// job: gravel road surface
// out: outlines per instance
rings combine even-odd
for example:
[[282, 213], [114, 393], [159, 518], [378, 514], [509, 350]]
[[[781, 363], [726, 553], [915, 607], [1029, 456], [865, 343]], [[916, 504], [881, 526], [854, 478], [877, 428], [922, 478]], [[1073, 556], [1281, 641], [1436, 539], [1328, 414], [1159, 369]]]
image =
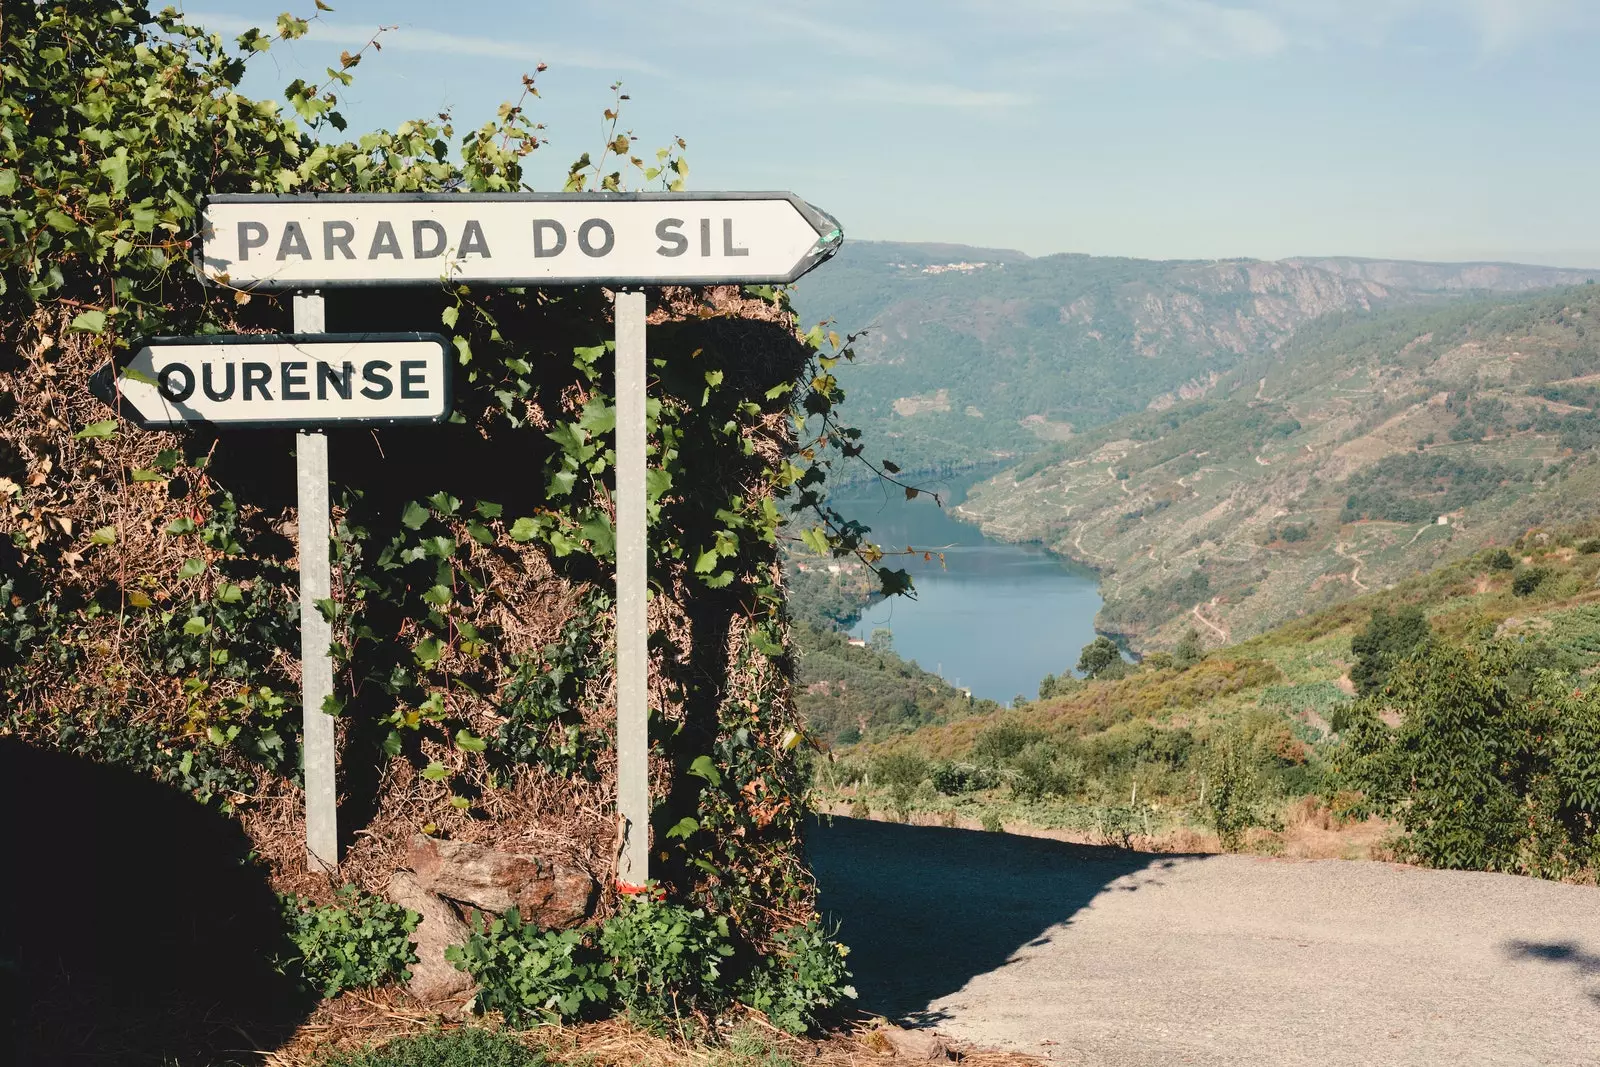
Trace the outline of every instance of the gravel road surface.
[[1032, 1053], [1056, 1063], [1132, 1067], [1179, 1064], [1344, 1067], [1463, 1065], [1600, 1065], [1600, 890], [1503, 875], [1418, 869], [1378, 863], [1136, 853], [1009, 835], [838, 819], [813, 828], [810, 844], [826, 911], [842, 922], [864, 1009], [981, 1044]]

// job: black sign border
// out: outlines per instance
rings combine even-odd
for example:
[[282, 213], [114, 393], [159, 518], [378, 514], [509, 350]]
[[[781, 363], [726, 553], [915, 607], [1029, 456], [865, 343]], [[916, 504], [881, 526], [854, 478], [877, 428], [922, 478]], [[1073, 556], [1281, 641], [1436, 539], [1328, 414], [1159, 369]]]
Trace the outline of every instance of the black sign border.
[[[482, 287], [575, 288], [598, 285], [616, 288], [680, 285], [684, 286], [790, 284], [835, 255], [843, 244], [843, 229], [832, 216], [788, 191], [684, 192], [584, 193], [489, 192], [481, 193], [423, 192], [392, 193], [211, 194], [202, 198], [198, 206], [202, 226], [197, 273], [205, 285], [245, 291], [266, 290], [278, 291], [359, 288], [392, 288], [463, 284]], [[526, 277], [475, 279], [453, 283], [444, 279], [300, 280], [279, 284], [267, 278], [237, 285], [218, 283], [205, 272], [204, 240], [207, 208], [211, 203], [263, 203], [279, 204], [307, 201], [342, 203], [487, 202], [574, 202], [613, 203], [639, 201], [742, 201], [747, 200], [786, 200], [816, 232], [819, 244], [835, 233], [837, 238], [822, 245], [787, 274], [731, 278], [726, 275], [686, 277], [553, 280]]]
[[[215, 335], [136, 337], [89, 378], [90, 392], [113, 409], [116, 414], [145, 430], [181, 432], [192, 426], [206, 426], [221, 430], [282, 430], [374, 426], [436, 425], [447, 421], [454, 411], [452, 345], [442, 334], [412, 331], [398, 332], [263, 334], [219, 334]], [[443, 386], [443, 411], [437, 415], [384, 418], [363, 416], [324, 419], [232, 420], [217, 422], [206, 419], [185, 420], [182, 424], [149, 423], [132, 403], [124, 403], [117, 385], [118, 373], [144, 348], [183, 345], [224, 345], [395, 342], [431, 341], [439, 345], [444, 365]]]

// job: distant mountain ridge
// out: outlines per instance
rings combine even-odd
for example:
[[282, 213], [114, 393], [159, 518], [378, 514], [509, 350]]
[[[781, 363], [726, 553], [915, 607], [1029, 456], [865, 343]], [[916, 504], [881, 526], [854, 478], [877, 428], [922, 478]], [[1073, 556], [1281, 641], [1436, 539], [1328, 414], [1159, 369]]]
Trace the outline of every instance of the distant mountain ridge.
[[1197, 395], [1242, 361], [1280, 346], [1308, 323], [1329, 314], [1450, 301], [1477, 290], [1515, 291], [1600, 278], [1600, 273], [1510, 264], [1436, 264], [1314, 256], [1275, 262], [1248, 259], [1156, 261], [1068, 254], [1034, 257], [1012, 250], [934, 243], [848, 242], [834, 261], [796, 286], [795, 303], [804, 319], [833, 319], [843, 331], [870, 330], [858, 347], [858, 361], [837, 371], [848, 396], [845, 415], [864, 430], [872, 458], [888, 457], [909, 470], [1016, 459], [1123, 416]]
[[1342, 257], [1294, 257], [1280, 262], [1324, 270], [1354, 280], [1373, 281], [1388, 287], [1437, 292], [1470, 290], [1500, 292], [1514, 292], [1576, 285], [1600, 279], [1600, 269], [1575, 269], [1500, 262], [1439, 263]]

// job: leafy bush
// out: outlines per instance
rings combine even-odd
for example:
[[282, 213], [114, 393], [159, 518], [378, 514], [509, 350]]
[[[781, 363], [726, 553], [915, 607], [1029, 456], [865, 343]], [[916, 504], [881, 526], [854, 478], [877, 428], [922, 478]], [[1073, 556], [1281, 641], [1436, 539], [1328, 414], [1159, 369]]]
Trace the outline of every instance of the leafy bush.
[[307, 987], [318, 990], [323, 997], [331, 997], [346, 989], [376, 986], [392, 979], [409, 977], [405, 967], [416, 960], [409, 936], [421, 919], [416, 913], [347, 885], [338, 891], [339, 904], [320, 905], [294, 894], [280, 898], [289, 936], [299, 950], [299, 957], [278, 962], [281, 972], [296, 974]]
[[740, 998], [746, 1005], [762, 1012], [776, 1025], [793, 1034], [803, 1034], [816, 1025], [823, 1013], [856, 996], [845, 961], [848, 949], [833, 940], [818, 921], [814, 919], [804, 925], [792, 927], [776, 935], [774, 950], [752, 974], [741, 991]]
[[984, 831], [996, 833], [1003, 832], [1003, 822], [998, 812], [991, 809], [984, 811], [981, 818], [981, 826]]
[[1224, 849], [1231, 851], [1238, 847], [1246, 830], [1263, 823], [1261, 805], [1263, 791], [1257, 751], [1240, 729], [1229, 729], [1212, 738], [1208, 748], [1207, 775], [1204, 807]]
[[1012, 773], [1011, 786], [1018, 799], [1034, 801], [1050, 795], [1065, 796], [1075, 793], [1081, 786], [1083, 779], [1083, 765], [1081, 761], [1063, 752], [1058, 745], [1048, 741], [1037, 741], [1027, 746], [1011, 760]]
[[582, 1017], [607, 1003], [611, 969], [580, 930], [546, 930], [523, 922], [515, 907], [488, 923], [477, 912], [473, 930], [464, 944], [446, 948], [446, 959], [473, 977], [480, 987], [471, 1007], [477, 1012], [499, 1011], [511, 1025], [526, 1025]]
[[908, 817], [917, 788], [929, 777], [932, 767], [927, 759], [915, 753], [902, 751], [894, 751], [878, 756], [873, 763], [873, 777], [889, 791], [891, 804], [901, 819]]
[[541, 1050], [529, 1048], [511, 1034], [494, 1032], [471, 1026], [453, 1030], [400, 1037], [377, 1048], [356, 1052], [337, 1053], [317, 1061], [317, 1067], [545, 1067], [550, 1061]]
[[994, 787], [1000, 779], [992, 768], [965, 763], [953, 763], [943, 762], [933, 765], [929, 778], [935, 790], [943, 795], [954, 796]]
[[1004, 764], [1030, 744], [1044, 739], [1043, 732], [1012, 718], [1003, 718], [985, 727], [975, 737], [971, 751], [972, 758], [978, 765], [993, 767]]
[[[1362, 701], [1351, 729], [1345, 776], [1350, 787], [1362, 790], [1374, 807], [1399, 819], [1406, 831], [1406, 845], [1415, 859], [1433, 866], [1514, 872], [1544, 877], [1564, 877], [1600, 861], [1600, 694], [1574, 691], [1561, 672], [1543, 669], [1528, 673], [1528, 658], [1539, 650], [1498, 644], [1475, 650], [1438, 645], [1402, 664], [1392, 676], [1389, 697]], [[1377, 714], [1387, 708], [1403, 715], [1399, 727], [1386, 727]]]
[[1369, 694], [1382, 688], [1392, 667], [1426, 639], [1430, 631], [1428, 623], [1420, 607], [1408, 606], [1393, 614], [1383, 607], [1375, 609], [1366, 628], [1352, 638], [1351, 649], [1357, 661], [1349, 673], [1359, 693]]
[[609, 962], [614, 991], [620, 1005], [646, 1018], [676, 1017], [696, 1011], [715, 1012], [731, 1000], [723, 965], [735, 953], [726, 918], [640, 894], [626, 899], [619, 913], [603, 924], [598, 945]]
[[1550, 571], [1545, 567], [1529, 567], [1519, 571], [1514, 575], [1511, 588], [1514, 595], [1520, 597], [1531, 596], [1550, 577]]
[[1509, 551], [1503, 548], [1493, 551], [1488, 560], [1488, 565], [1491, 570], [1502, 571], [1510, 571], [1515, 569], [1516, 561]]
[[1190, 628], [1175, 648], [1173, 653], [1174, 665], [1180, 668], [1186, 668], [1201, 660], [1204, 656], [1204, 648], [1203, 643], [1197, 630]]

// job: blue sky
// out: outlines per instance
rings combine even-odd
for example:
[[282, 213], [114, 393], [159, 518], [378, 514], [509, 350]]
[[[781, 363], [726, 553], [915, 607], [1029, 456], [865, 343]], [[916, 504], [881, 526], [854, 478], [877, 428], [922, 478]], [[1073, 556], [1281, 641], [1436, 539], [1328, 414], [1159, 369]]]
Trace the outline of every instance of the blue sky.
[[[680, 0], [545, 3], [539, 0], [327, 0], [336, 10], [321, 17], [308, 37], [254, 59], [248, 89], [274, 96], [289, 79], [314, 76], [385, 24], [384, 49], [363, 62], [341, 108], [357, 130], [451, 109], [459, 126], [480, 124], [540, 61], [538, 114], [550, 143], [536, 154], [532, 183], [552, 190], [578, 153], [598, 148], [612, 80], [631, 95], [622, 119], [649, 146], [686, 138], [690, 189], [790, 189], [839, 217], [849, 238], [958, 242], [1048, 252], [1194, 258], [1339, 254], [1444, 260], [1489, 259], [1600, 267], [1600, 0], [792, 0], [778, 4]], [[312, 0], [190, 0], [189, 18], [232, 36], [249, 24], [272, 25], [280, 9], [309, 14]]]

